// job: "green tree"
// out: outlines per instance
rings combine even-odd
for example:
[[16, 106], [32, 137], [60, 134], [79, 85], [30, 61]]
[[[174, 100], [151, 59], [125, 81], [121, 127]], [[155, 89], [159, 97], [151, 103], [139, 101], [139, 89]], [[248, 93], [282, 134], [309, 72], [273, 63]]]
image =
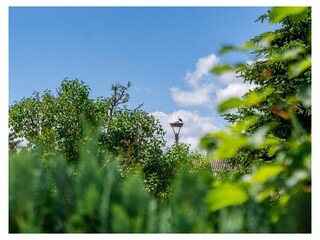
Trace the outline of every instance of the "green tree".
[[127, 172], [132, 170], [135, 171], [141, 170], [147, 161], [147, 158], [151, 155], [161, 155], [162, 153], [161, 148], [165, 145], [164, 132], [160, 124], [159, 120], [155, 119], [152, 115], [145, 112], [139, 109], [132, 110], [126, 107], [114, 109], [112, 119], [108, 124], [108, 130], [102, 134], [101, 143], [104, 146], [111, 152], [119, 156], [119, 158], [123, 160], [122, 165], [123, 173], [125, 176]]
[[99, 120], [98, 108], [96, 108], [93, 100], [89, 99], [90, 88], [81, 81], [64, 79], [55, 96], [51, 91], [46, 90], [41, 97], [39, 92], [35, 92], [30, 98], [25, 98], [9, 107], [9, 125], [18, 136], [27, 139], [29, 147], [35, 147], [41, 151], [45, 155], [59, 151], [63, 153], [68, 161], [73, 163], [78, 161], [79, 147], [79, 142], [83, 140], [82, 123], [85, 118], [91, 124], [97, 124]]
[[[128, 91], [131, 85], [131, 82], [124, 86], [117, 84], [111, 86], [112, 94], [110, 97], [99, 97], [97, 100], [89, 99], [90, 87], [82, 81], [64, 79], [56, 94], [46, 90], [41, 97], [40, 93], [36, 92], [29, 98], [25, 98], [9, 107], [9, 126], [17, 137], [28, 139], [29, 148], [32, 147], [39, 149], [45, 157], [49, 154], [54, 154], [61, 151], [69, 163], [78, 163], [80, 149], [79, 147], [82, 142], [89, 141], [88, 137], [84, 135], [84, 128], [93, 130], [99, 129], [100, 138], [99, 143], [99, 149], [101, 153], [110, 152], [118, 156], [123, 159], [123, 166], [125, 170], [129, 166], [131, 167], [143, 162], [144, 153], [150, 144], [155, 145], [160, 149], [164, 145], [163, 132], [159, 122], [149, 114], [139, 109], [141, 105], [137, 108], [133, 110], [126, 108], [122, 108], [122, 105], [128, 101], [130, 97]], [[10, 146], [15, 149], [14, 140], [11, 136]]]
[[[255, 85], [254, 89], [250, 91], [243, 96], [244, 102], [239, 101], [234, 107], [236, 107], [236, 113], [226, 113], [222, 115], [232, 124], [236, 123], [248, 118], [254, 119], [244, 133], [251, 135], [260, 130], [264, 126], [269, 126], [268, 133], [276, 137], [284, 140], [289, 139], [292, 135], [292, 125], [290, 118], [294, 114], [307, 132], [311, 132], [311, 106], [304, 102], [309, 99], [311, 84], [311, 67], [310, 63], [311, 51], [311, 8], [300, 8], [295, 8], [296, 12], [292, 16], [277, 18], [286, 9], [269, 11], [267, 14], [261, 16], [257, 21], [267, 21], [281, 24], [281, 28], [271, 32], [266, 32], [250, 40], [245, 46], [254, 46], [252, 52], [258, 60], [251, 64], [245, 64], [237, 67], [238, 75], [244, 82], [248, 82]], [[249, 166], [254, 160], [261, 159], [265, 161], [272, 160], [273, 156], [268, 155], [266, 149], [256, 150], [247, 147], [239, 151], [237, 156], [233, 160], [238, 164], [245, 166]], [[224, 106], [231, 106], [235, 99], [231, 99], [220, 106], [222, 113], [226, 110]], [[228, 48], [224, 47], [222, 52], [227, 52], [235, 48], [230, 47]], [[259, 101], [255, 104], [249, 103], [255, 99]], [[305, 96], [304, 101], [301, 99]]]
[[[268, 232], [311, 232], [311, 65], [311, 44], [310, 40], [311, 18], [311, 9], [307, 7], [276, 7], [259, 19], [263, 21], [267, 19], [272, 22], [281, 23], [282, 28], [273, 32], [262, 34], [241, 47], [223, 47], [222, 52], [233, 50], [247, 50], [255, 45], [254, 53], [263, 57], [262, 61], [257, 61], [251, 65], [242, 64], [235, 66], [220, 66], [213, 71], [220, 72], [225, 69], [238, 69], [241, 77], [246, 81], [255, 82], [256, 88], [244, 95], [242, 99], [232, 98], [220, 104], [219, 108], [222, 113], [230, 109], [237, 108], [237, 114], [224, 114], [231, 124], [225, 130], [207, 135], [202, 140], [202, 144], [214, 158], [223, 158], [234, 160], [240, 169], [247, 168], [249, 173], [238, 174], [236, 170], [232, 171], [229, 178], [214, 181], [213, 187], [207, 195], [206, 200], [212, 212], [227, 213], [227, 217], [234, 222], [239, 215], [232, 216], [232, 209], [238, 209], [243, 218], [250, 216], [253, 221], [231, 231]], [[261, 221], [261, 228], [254, 224]], [[297, 212], [297, 206], [305, 210]]]
[[18, 138], [14, 132], [10, 130], [8, 138], [9, 142], [9, 152], [10, 150], [16, 152], [17, 152], [22, 141], [22, 140]]
[[158, 152], [158, 154], [154, 154], [158, 151], [148, 151], [148, 155], [146, 157], [146, 162], [142, 170], [147, 184], [147, 190], [155, 195], [159, 199], [163, 202], [167, 202], [171, 198], [173, 189], [173, 183], [177, 178], [179, 174], [180, 169], [184, 169], [186, 171], [190, 174], [196, 174], [201, 175], [211, 173], [210, 167], [209, 163], [205, 160], [205, 156], [201, 152], [195, 151], [191, 151], [189, 145], [184, 143], [176, 143], [171, 146], [167, 147], [164, 153]]
[[[198, 168], [204, 169], [203, 156], [196, 152], [192, 153], [187, 145], [183, 144], [174, 145], [164, 150], [165, 143], [163, 130], [159, 121], [150, 114], [140, 109], [141, 105], [134, 109], [130, 109], [122, 105], [129, 101], [130, 97], [128, 91], [131, 86], [131, 82], [124, 86], [117, 84], [111, 86], [112, 93], [111, 97], [100, 97], [95, 100], [89, 98], [90, 88], [83, 81], [64, 79], [56, 94], [46, 91], [42, 95], [35, 93], [31, 97], [23, 99], [9, 107], [9, 124], [13, 131], [18, 137], [27, 139], [30, 148], [34, 148], [40, 152], [44, 159], [53, 159], [50, 157], [61, 153], [69, 163], [74, 163], [76, 174], [82, 144], [93, 141], [91, 132], [96, 134], [98, 144], [95, 152], [103, 162], [106, 154], [110, 154], [118, 158], [121, 163], [120, 171], [124, 178], [131, 173], [138, 174], [142, 173], [147, 183], [146, 188], [160, 199], [167, 200], [170, 196], [173, 182], [176, 176], [178, 165], [185, 164], [196, 172]], [[16, 150], [17, 146], [11, 133], [10, 138], [11, 150]]]

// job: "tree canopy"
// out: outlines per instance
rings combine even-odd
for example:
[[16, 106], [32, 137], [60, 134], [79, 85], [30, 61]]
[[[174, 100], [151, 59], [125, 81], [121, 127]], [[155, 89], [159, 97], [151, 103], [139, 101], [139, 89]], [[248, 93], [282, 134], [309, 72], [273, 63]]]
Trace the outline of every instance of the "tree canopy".
[[[130, 82], [125, 86], [118, 84], [112, 85], [111, 89], [113, 94], [109, 97], [100, 97], [95, 100], [89, 98], [90, 87], [82, 81], [64, 79], [55, 94], [48, 90], [44, 91], [42, 95], [38, 92], [34, 92], [32, 96], [15, 103], [9, 109], [9, 126], [13, 132], [17, 137], [24, 138], [28, 141], [29, 147], [35, 147], [41, 150], [44, 156], [50, 153], [62, 153], [70, 163], [76, 163], [79, 158], [79, 146], [81, 142], [89, 140], [85, 138], [84, 128], [98, 128], [100, 136], [99, 144], [101, 151], [105, 150], [119, 156], [125, 160], [123, 164], [136, 163], [142, 161], [144, 152], [150, 144], [155, 145], [156, 143], [159, 149], [164, 146], [164, 141], [163, 137], [164, 133], [158, 120], [149, 114], [139, 109], [132, 110], [121, 106], [129, 100], [129, 95], [128, 90], [132, 84]], [[12, 137], [10, 146], [15, 147]]]
[[[311, 132], [311, 102], [310, 104], [311, 85], [311, 8], [299, 8], [296, 14], [287, 16], [279, 21], [274, 11], [270, 11], [266, 14], [261, 16], [257, 21], [262, 21], [277, 22], [282, 27], [272, 32], [266, 32], [252, 39], [244, 45], [240, 47], [224, 46], [221, 51], [223, 54], [233, 50], [250, 50], [255, 57], [256, 61], [235, 66], [225, 65], [216, 67], [213, 71], [220, 74], [221, 69], [229, 70], [232, 69], [238, 73], [239, 80], [253, 84], [254, 88], [246, 93], [242, 99], [233, 98], [221, 104], [219, 108], [225, 119], [231, 124], [240, 123], [247, 119], [247, 126], [242, 127], [243, 132], [249, 135], [253, 135], [262, 130], [276, 138], [284, 141], [288, 139], [292, 136], [292, 124], [291, 117], [294, 115], [305, 130], [309, 133]], [[253, 150], [250, 146], [242, 148], [232, 160], [237, 164], [241, 163], [243, 167], [250, 166], [250, 163], [256, 160], [262, 159], [266, 161], [274, 159], [273, 154], [268, 154], [268, 148], [263, 148], [259, 150]], [[230, 109], [234, 109], [234, 113], [225, 113]]]
[[[222, 52], [227, 52], [231, 50], [252, 50], [259, 60], [251, 64], [240, 64], [236, 66], [220, 66], [212, 70], [217, 73], [227, 70], [237, 70], [240, 77], [247, 81], [255, 84], [255, 88], [247, 93], [241, 99], [232, 97], [219, 105], [219, 110], [223, 113], [231, 109], [236, 109], [236, 113], [228, 113], [224, 115], [230, 123], [227, 129], [204, 136], [201, 141], [203, 147], [207, 149], [211, 157], [215, 159], [224, 158], [234, 162], [236, 168], [225, 178], [214, 181], [213, 187], [207, 195], [206, 200], [213, 212], [241, 205], [248, 213], [258, 208], [264, 211], [265, 217], [270, 220], [271, 224], [280, 228], [287, 224], [289, 229], [295, 229], [301, 232], [311, 232], [311, 226], [311, 7], [276, 7], [265, 15], [261, 16], [259, 20], [281, 23], [283, 27], [273, 32], [263, 33], [241, 47], [223, 47]], [[287, 221], [287, 219], [305, 219], [302, 221]], [[296, 206], [304, 210], [298, 212]]]
[[164, 150], [166, 143], [164, 137], [165, 133], [159, 121], [150, 114], [142, 110], [140, 105], [133, 110], [124, 105], [130, 98], [128, 91], [131, 86], [130, 82], [125, 85], [115, 84], [111, 86], [112, 95], [107, 97], [100, 97], [95, 100], [89, 98], [90, 87], [82, 81], [64, 79], [54, 94], [47, 89], [42, 95], [35, 91], [32, 96], [15, 103], [9, 109], [9, 126], [11, 130], [9, 137], [9, 146], [11, 151], [18, 152], [19, 140], [24, 139], [29, 143], [26, 148], [39, 152], [45, 161], [53, 161], [55, 155], [61, 154], [69, 164], [74, 165], [75, 174], [78, 170], [79, 162], [83, 153], [83, 146], [88, 143], [97, 143], [91, 149], [103, 165], [110, 154], [121, 162], [119, 170], [123, 178], [131, 174], [142, 174], [145, 179], [147, 185], [146, 189], [163, 201], [167, 201], [171, 193], [172, 184], [176, 175], [179, 162], [194, 162], [192, 170], [198, 167], [195, 163], [203, 157], [198, 153], [190, 151], [189, 146], [177, 144]]

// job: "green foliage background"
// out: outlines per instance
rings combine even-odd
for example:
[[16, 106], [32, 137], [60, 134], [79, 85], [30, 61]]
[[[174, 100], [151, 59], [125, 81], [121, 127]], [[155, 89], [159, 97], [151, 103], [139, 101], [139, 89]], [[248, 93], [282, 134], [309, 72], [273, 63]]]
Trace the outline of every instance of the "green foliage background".
[[[268, 32], [256, 37], [241, 47], [224, 46], [221, 53], [226, 53], [231, 50], [246, 50], [251, 49], [259, 60], [251, 64], [239, 64], [235, 66], [225, 65], [220, 66], [212, 70], [217, 73], [235, 69], [243, 80], [255, 84], [255, 88], [244, 95], [242, 99], [232, 98], [220, 104], [219, 109], [226, 119], [231, 123], [226, 130], [209, 134], [201, 140], [202, 146], [207, 149], [212, 158], [221, 158], [228, 159], [238, 170], [232, 172], [227, 179], [216, 180], [206, 199], [211, 211], [217, 211], [221, 209], [229, 209], [235, 206], [248, 207], [245, 211], [250, 212], [251, 207], [258, 209], [270, 221], [263, 225], [272, 231], [311, 232], [311, 8], [305, 7], [276, 7], [257, 20], [263, 21], [268, 20], [275, 23], [281, 23], [283, 27], [273, 32]], [[235, 109], [235, 113], [224, 113], [231, 109]]]
[[[113, 95], [107, 98], [89, 99], [90, 87], [77, 80], [64, 80], [55, 95], [47, 90], [42, 96], [38, 93], [11, 106], [9, 110], [9, 124], [13, 131], [9, 135], [10, 158], [9, 163], [9, 233], [203, 233], [311, 233], [311, 227], [311, 14], [311, 7], [276, 7], [257, 20], [283, 24], [279, 30], [258, 36], [240, 47], [223, 46], [220, 54], [226, 54], [230, 51], [250, 51], [262, 59], [250, 65], [241, 63], [234, 66], [226, 64], [217, 67], [212, 71], [218, 74], [225, 71], [236, 70], [245, 81], [254, 82], [256, 87], [241, 98], [232, 98], [220, 104], [218, 108], [231, 124], [224, 130], [206, 135], [201, 140], [202, 147], [207, 150], [207, 157], [198, 152], [191, 152], [187, 144], [175, 144], [163, 151], [164, 141], [162, 128], [154, 118], [138, 108], [133, 110], [120, 106], [129, 100], [130, 83], [124, 86], [117, 84], [112, 86]], [[213, 177], [207, 159], [228, 159], [232, 168]], [[28, 138], [29, 144], [25, 149], [18, 146], [21, 137]], [[227, 113], [231, 109], [235, 109], [234, 113]]]
[[[125, 177], [121, 176], [121, 162], [107, 154], [101, 162], [91, 150], [97, 147], [96, 143], [92, 142], [85, 146], [81, 146], [82, 151], [77, 172], [69, 165], [62, 156], [54, 156], [44, 162], [39, 154], [25, 150], [10, 156], [10, 172], [9, 201], [10, 210], [9, 214], [10, 232], [36, 233], [41, 232], [84, 232], [88, 233], [105, 232], [135, 233], [174, 232], [212, 232], [207, 220], [209, 213], [205, 204], [199, 204], [203, 199], [208, 189], [208, 179], [210, 172], [202, 174], [205, 181], [201, 181], [200, 175], [191, 172], [183, 166], [175, 179], [172, 192], [177, 192], [172, 197], [170, 201], [162, 202], [146, 190], [146, 185], [141, 174], [131, 174]], [[29, 179], [28, 184], [20, 179]], [[197, 204], [196, 208], [191, 207]], [[183, 190], [188, 187], [188, 191]]]

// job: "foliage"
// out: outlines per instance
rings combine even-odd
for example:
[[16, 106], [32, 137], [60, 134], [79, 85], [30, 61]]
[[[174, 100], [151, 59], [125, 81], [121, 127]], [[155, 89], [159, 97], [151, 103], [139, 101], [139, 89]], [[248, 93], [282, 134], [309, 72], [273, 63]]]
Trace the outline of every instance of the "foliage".
[[[134, 110], [120, 106], [128, 101], [130, 97], [127, 91], [131, 85], [130, 81], [127, 85], [114, 84], [111, 88], [113, 95], [105, 98], [100, 97], [96, 100], [89, 99], [90, 88], [81, 81], [64, 79], [57, 91], [56, 96], [47, 90], [42, 95], [35, 93], [31, 97], [23, 99], [9, 107], [9, 125], [12, 130], [9, 136], [9, 146], [11, 151], [19, 151], [19, 139], [26, 139], [28, 143], [27, 149], [35, 149], [48, 161], [58, 154], [62, 154], [66, 161], [74, 166], [74, 171], [77, 171], [81, 144], [92, 141], [91, 134], [84, 135], [84, 131], [95, 132], [98, 137], [98, 145], [96, 151], [97, 156], [103, 158], [106, 153], [117, 157], [121, 163], [121, 173], [124, 177], [130, 172], [140, 172], [142, 168], [154, 175], [160, 176], [161, 168], [147, 169], [151, 167], [149, 159], [153, 158], [162, 161], [162, 149], [165, 144], [164, 133], [159, 121], [151, 115], [140, 109], [141, 104]], [[160, 178], [158, 181], [168, 185], [166, 178]], [[149, 181], [150, 185], [157, 183]]]
[[[276, 123], [271, 132], [276, 136], [285, 139], [291, 136], [290, 123], [287, 119], [290, 112], [294, 112], [309, 132], [311, 129], [311, 108], [304, 105], [296, 99], [291, 99], [291, 97], [302, 93], [306, 88], [310, 88], [311, 82], [311, 68], [310, 64], [311, 48], [310, 34], [311, 28], [311, 8], [305, 8], [303, 14], [297, 18], [293, 19], [289, 17], [285, 18], [281, 21], [283, 27], [275, 31], [261, 34], [250, 41], [257, 47], [252, 52], [260, 59], [251, 64], [246, 64], [245, 68], [239, 69], [239, 76], [246, 82], [255, 83], [255, 88], [243, 96], [246, 101], [254, 92], [258, 95], [265, 93], [268, 89], [272, 89], [272, 91], [265, 100], [257, 104], [246, 105], [242, 103], [237, 105], [237, 113], [233, 114], [225, 114], [226, 119], [232, 123], [237, 122], [246, 117], [252, 116], [257, 119], [256, 123], [252, 125], [248, 132], [255, 132], [258, 128], [271, 122]], [[285, 8], [276, 8], [264, 17], [269, 17], [271, 21], [278, 19], [278, 15], [286, 14]], [[301, 8], [288, 8], [288, 13], [295, 12], [301, 13]], [[295, 69], [296, 73], [292, 73], [291, 69]]]
[[9, 130], [9, 134], [8, 138], [9, 142], [9, 150], [13, 150], [12, 151], [16, 152], [18, 151], [20, 146], [22, 142], [22, 139], [19, 139], [15, 133], [13, 131]]
[[[266, 32], [252, 39], [241, 47], [226, 46], [222, 48], [222, 53], [241, 49], [243, 51], [251, 49], [257, 60], [249, 64], [239, 64], [232, 66], [225, 64], [222, 72], [229, 69], [236, 70], [243, 81], [254, 84], [254, 89], [245, 94], [242, 99], [236, 98], [232, 98], [220, 104], [219, 109], [225, 118], [232, 124], [240, 122], [244, 119], [248, 119], [247, 123], [254, 120], [250, 126], [244, 130], [246, 134], [254, 135], [257, 132], [266, 130], [269, 135], [284, 141], [291, 137], [292, 130], [290, 119], [294, 114], [309, 134], [311, 131], [311, 104], [305, 101], [310, 101], [311, 82], [311, 8], [302, 7], [282, 8], [273, 9], [258, 19], [260, 21], [268, 20], [271, 22], [282, 24], [281, 28], [272, 32]], [[234, 147], [238, 154], [233, 157], [232, 161], [244, 167], [243, 171], [250, 171], [250, 165], [258, 159], [266, 161], [274, 160], [273, 155], [268, 154], [268, 148], [252, 149], [248, 143], [246, 147], [238, 146]], [[221, 68], [219, 65], [213, 72], [220, 73]], [[233, 113], [225, 113], [230, 109], [235, 109]]]
[[[273, 33], [265, 33], [241, 47], [225, 46], [221, 52], [238, 51], [247, 51], [255, 46], [254, 53], [265, 58], [250, 65], [241, 64], [237, 65], [241, 77], [256, 84], [256, 88], [240, 99], [230, 99], [219, 105], [221, 113], [236, 108], [237, 113], [225, 115], [231, 124], [224, 130], [204, 136], [201, 141], [202, 146], [207, 149], [209, 157], [228, 159], [233, 162], [233, 169], [214, 178], [202, 153], [190, 151], [189, 146], [184, 144], [175, 144], [163, 151], [163, 131], [155, 119], [139, 109], [120, 108], [119, 104], [127, 103], [129, 96], [126, 92], [131, 85], [112, 85], [113, 96], [94, 100], [88, 99], [89, 89], [83, 82], [64, 80], [56, 97], [47, 90], [42, 97], [37, 93], [10, 107], [9, 122], [14, 134], [27, 139], [29, 146], [18, 151], [10, 151], [9, 168], [9, 232], [38, 233], [187, 233], [191, 232], [210, 233], [311, 232], [311, 80], [310, 39], [308, 29], [299, 29], [311, 23], [310, 8], [275, 8], [258, 20], [283, 23], [283, 27]], [[16, 150], [15, 136], [11, 135], [11, 150]], [[236, 67], [230, 66], [217, 69], [221, 72]], [[291, 49], [291, 44], [298, 48]], [[77, 163], [75, 167], [70, 162]], [[70, 155], [73, 150], [75, 155]]]
[[[219, 107], [221, 113], [236, 107], [236, 113], [229, 113], [224, 115], [230, 124], [226, 130], [206, 135], [201, 141], [202, 146], [207, 149], [211, 157], [230, 159], [238, 170], [226, 178], [219, 179], [213, 182], [213, 187], [208, 193], [206, 199], [211, 211], [230, 211], [235, 208], [239, 209], [239, 214], [230, 218], [246, 217], [252, 211], [258, 211], [257, 219], [265, 218], [262, 228], [255, 228], [246, 223], [240, 228], [250, 232], [254, 229], [258, 231], [287, 232], [311, 232], [311, 90], [311, 44], [310, 40], [311, 18], [311, 9], [304, 7], [300, 8], [274, 8], [258, 20], [268, 19], [272, 22], [282, 22], [282, 28], [270, 33], [265, 33], [250, 41], [256, 44], [253, 53], [258, 57], [264, 58], [239, 69], [238, 73], [244, 80], [255, 84], [255, 88], [244, 95], [242, 99], [234, 98], [221, 103]], [[234, 65], [224, 69], [235, 69]], [[305, 210], [297, 211], [298, 207]]]
[[143, 173], [145, 177], [147, 185], [147, 190], [155, 195], [161, 201], [165, 202], [169, 200], [172, 194], [172, 188], [174, 180], [176, 179], [179, 173], [179, 169], [182, 168], [188, 169], [189, 174], [204, 174], [210, 172], [209, 164], [205, 160], [204, 155], [199, 152], [195, 151], [190, 151], [189, 145], [182, 143], [176, 143], [171, 146], [167, 148], [164, 154], [159, 153], [157, 156], [149, 154], [155, 151], [150, 151], [146, 158], [146, 163], [143, 169]]
[[[50, 152], [62, 152], [68, 161], [73, 163], [78, 161], [79, 147], [79, 142], [83, 140], [82, 125], [83, 118], [87, 119], [92, 124], [97, 124], [99, 119], [98, 112], [93, 100], [89, 99], [89, 94], [90, 88], [82, 82], [75, 80], [70, 80], [64, 79], [55, 97], [49, 89], [45, 91], [41, 97], [39, 92], [34, 92], [32, 96], [28, 98], [24, 98], [19, 102], [17, 102], [9, 108], [9, 126], [19, 137], [24, 138], [28, 141], [29, 147], [37, 147], [45, 157]], [[44, 149], [49, 150], [44, 152]]]
[[[196, 172], [190, 172], [189, 166], [180, 166], [177, 172], [177, 176], [173, 186], [172, 195], [169, 204], [172, 216], [171, 232], [184, 233], [211, 233], [216, 231], [215, 226], [215, 217], [208, 211], [208, 205], [204, 201], [206, 195], [210, 187], [210, 183], [212, 179], [212, 174], [210, 171]], [[207, 170], [211, 168], [207, 168]]]
[[[90, 233], [117, 232], [126, 233], [171, 232], [210, 231], [210, 223], [206, 221], [209, 214], [205, 204], [199, 206], [198, 201], [203, 199], [209, 187], [208, 175], [205, 182], [198, 175], [183, 171], [174, 181], [175, 193], [172, 200], [163, 205], [146, 190], [146, 186], [141, 175], [137, 174], [128, 174], [125, 178], [121, 176], [121, 168], [117, 159], [111, 155], [105, 155], [103, 159], [96, 156], [99, 136], [92, 133], [91, 140], [81, 144], [81, 150], [78, 170], [75, 174], [73, 167], [67, 163], [62, 155], [49, 155], [49, 160], [44, 161], [41, 155], [34, 150], [23, 150], [18, 153], [11, 153], [9, 163], [9, 197], [9, 232], [38, 233], [57, 233], [61, 232], [70, 233], [78, 233], [83, 232]], [[183, 224], [179, 219], [190, 216], [193, 217]], [[181, 206], [181, 202], [186, 198], [190, 199]], [[27, 186], [21, 179], [28, 179]], [[188, 191], [183, 190], [188, 186]], [[196, 204], [196, 208], [192, 207]]]
[[[89, 99], [90, 88], [81, 81], [64, 79], [57, 90], [56, 97], [51, 91], [46, 90], [41, 97], [40, 92], [34, 92], [32, 96], [28, 98], [24, 98], [19, 102], [15, 102], [9, 109], [9, 126], [19, 137], [27, 139], [29, 143], [29, 147], [33, 147], [49, 149], [53, 152], [60, 151], [65, 155], [69, 162], [76, 162], [78, 157], [79, 151], [78, 143], [82, 140], [82, 125], [84, 119], [92, 124], [97, 124], [99, 120], [98, 110], [95, 105], [93, 100]], [[44, 156], [48, 153], [43, 152]]]
[[[117, 161], [109, 161], [110, 163], [102, 167], [95, 156], [88, 154], [82, 155], [79, 165], [79, 172], [75, 177], [72, 173], [72, 169], [63, 158], [56, 157], [53, 162], [54, 164], [47, 166], [42, 163], [40, 155], [35, 155], [32, 153], [28, 152], [23, 155], [19, 154], [12, 155], [10, 159], [10, 232], [110, 232], [143, 231], [140, 229], [147, 224], [145, 216], [152, 210], [151, 201], [149, 208], [145, 206], [147, 196], [142, 186], [142, 181], [135, 178], [129, 178], [122, 182], [119, 172], [117, 172]], [[31, 179], [26, 188], [20, 178], [20, 177]], [[130, 215], [130, 219], [126, 217]], [[137, 201], [130, 201], [133, 199]]]
[[123, 174], [131, 170], [137, 170], [144, 166], [147, 158], [148, 154], [162, 154], [161, 148], [165, 145], [164, 136], [164, 132], [160, 124], [160, 122], [151, 115], [141, 110], [131, 110], [125, 107], [125, 108], [115, 110], [112, 120], [109, 124], [107, 133], [103, 134], [101, 140], [101, 144], [105, 146], [111, 152], [119, 155], [119, 157], [124, 159], [122, 164], [123, 168]]
[[[98, 146], [99, 135], [89, 137], [92, 141], [82, 143], [78, 170], [75, 174], [73, 167], [67, 163], [62, 155], [50, 155], [49, 160], [44, 160], [36, 150], [22, 150], [18, 153], [11, 153], [9, 163], [9, 232], [28, 233], [201, 233], [252, 232], [275, 232], [296, 231], [303, 232], [306, 226], [301, 225], [297, 226], [296, 215], [292, 216], [293, 210], [299, 217], [308, 219], [304, 211], [295, 204], [286, 207], [281, 210], [289, 213], [284, 216], [279, 216], [279, 221], [275, 223], [268, 219], [270, 206], [276, 206], [277, 202], [266, 201], [260, 202], [265, 206], [257, 205], [252, 198], [240, 206], [232, 206], [213, 212], [208, 211], [212, 204], [207, 205], [208, 196], [212, 197], [211, 187], [212, 175], [211, 171], [201, 171], [202, 167], [196, 168], [200, 171], [191, 171], [188, 164], [182, 164], [175, 169], [175, 177], [172, 181], [172, 189], [170, 197], [164, 202], [158, 200], [146, 190], [148, 186], [140, 174], [129, 174], [125, 177], [122, 176], [120, 162], [113, 155], [106, 155], [102, 158], [98, 157], [96, 153]], [[236, 190], [231, 192], [232, 196], [220, 195], [215, 195], [216, 199], [220, 198], [220, 203], [225, 203], [227, 199], [240, 199]], [[295, 198], [296, 203], [305, 204], [306, 197], [298, 193]], [[263, 170], [267, 172], [267, 178], [273, 181], [272, 176], [274, 172], [272, 168]], [[265, 180], [258, 175], [253, 178], [258, 185]], [[235, 188], [248, 183], [242, 181], [231, 187]], [[20, 179], [28, 179], [27, 185]], [[295, 184], [293, 177], [288, 183]], [[244, 192], [246, 193], [246, 186], [241, 186]], [[292, 174], [299, 177], [297, 173]], [[259, 192], [260, 188], [255, 189]]]
[[[110, 154], [119, 158], [121, 176], [125, 177], [131, 173], [138, 174], [142, 172], [147, 184], [147, 190], [163, 201], [167, 201], [171, 193], [172, 183], [175, 178], [178, 165], [189, 161], [195, 168], [198, 164], [199, 159], [203, 158], [200, 154], [190, 153], [188, 145], [176, 145], [163, 152], [164, 142], [164, 132], [159, 121], [151, 115], [140, 109], [141, 105], [134, 109], [119, 106], [129, 101], [130, 96], [127, 92], [132, 83], [123, 86], [118, 84], [112, 86], [113, 95], [105, 98], [101, 97], [96, 100], [89, 99], [90, 88], [83, 81], [65, 79], [57, 91], [57, 96], [46, 90], [43, 95], [36, 93], [31, 97], [20, 101], [11, 106], [9, 112], [9, 124], [13, 130], [11, 135], [16, 134], [21, 138], [26, 138], [29, 144], [28, 149], [34, 148], [48, 161], [53, 161], [55, 155], [60, 154], [70, 163], [74, 165], [73, 173], [76, 173], [79, 166], [81, 144], [92, 141], [91, 134], [84, 135], [84, 131], [97, 134], [97, 145], [96, 154], [102, 160], [105, 154]], [[16, 138], [11, 137], [10, 143], [11, 151], [17, 151]]]
[[[119, 84], [112, 85], [113, 95], [105, 98], [101, 97], [96, 100], [89, 99], [90, 87], [82, 81], [64, 79], [55, 96], [51, 91], [46, 90], [42, 96], [37, 91], [30, 98], [25, 98], [11, 106], [9, 110], [9, 125], [13, 133], [18, 137], [26, 139], [30, 147], [35, 147], [40, 150], [45, 158], [50, 154], [62, 153], [70, 163], [77, 163], [79, 158], [79, 144], [84, 141], [88, 141], [83, 134], [83, 126], [86, 125], [90, 126], [94, 129], [100, 129], [101, 135], [99, 147], [102, 153], [109, 152], [119, 156], [124, 159], [124, 166], [130, 166], [140, 163], [143, 159], [145, 149], [151, 144], [156, 145], [159, 149], [164, 145], [164, 141], [163, 137], [164, 133], [159, 122], [154, 117], [139, 109], [131, 110], [127, 108], [121, 108], [120, 105], [129, 101], [129, 95], [127, 92], [131, 85], [129, 82], [125, 87]], [[10, 141], [11, 150], [15, 150], [14, 137]]]

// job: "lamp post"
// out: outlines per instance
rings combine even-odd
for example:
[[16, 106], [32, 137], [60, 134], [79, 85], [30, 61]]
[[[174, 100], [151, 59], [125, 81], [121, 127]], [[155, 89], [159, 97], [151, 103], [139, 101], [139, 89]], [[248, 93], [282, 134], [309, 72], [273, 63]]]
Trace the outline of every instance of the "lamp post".
[[170, 125], [172, 128], [175, 135], [175, 140], [177, 144], [179, 140], [179, 135], [182, 125], [183, 127], [183, 123], [182, 119], [178, 118], [178, 121], [176, 121], [172, 123], [170, 123]]

